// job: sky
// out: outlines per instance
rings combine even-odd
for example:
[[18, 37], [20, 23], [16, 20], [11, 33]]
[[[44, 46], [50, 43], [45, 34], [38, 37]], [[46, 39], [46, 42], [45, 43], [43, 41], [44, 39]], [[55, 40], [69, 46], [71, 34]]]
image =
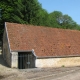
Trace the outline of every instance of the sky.
[[43, 9], [44, 7], [45, 11], [46, 9], [48, 13], [50, 13], [54, 11], [59, 11], [63, 13], [63, 14], [67, 14], [78, 24], [80, 24], [80, 0], [38, 0], [39, 2], [42, 6]]

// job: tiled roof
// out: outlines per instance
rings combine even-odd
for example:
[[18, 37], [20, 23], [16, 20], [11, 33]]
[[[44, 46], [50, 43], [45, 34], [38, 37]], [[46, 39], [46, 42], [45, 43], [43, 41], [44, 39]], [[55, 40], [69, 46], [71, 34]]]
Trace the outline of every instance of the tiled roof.
[[25, 51], [34, 49], [36, 55], [40, 57], [55, 56], [53, 57], [58, 56], [64, 56], [77, 55], [75, 56], [80, 55], [80, 31], [74, 30], [69, 30], [63, 29], [53, 28], [38, 26], [28, 25], [13, 23], [9, 23], [7, 22], [6, 24], [8, 35], [9, 40], [10, 44], [11, 51], [12, 50], [27, 50]]

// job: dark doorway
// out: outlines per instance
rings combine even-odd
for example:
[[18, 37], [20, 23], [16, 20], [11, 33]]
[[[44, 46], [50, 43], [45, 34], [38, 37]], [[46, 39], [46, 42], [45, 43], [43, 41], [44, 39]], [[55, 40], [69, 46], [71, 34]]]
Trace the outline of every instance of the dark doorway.
[[35, 68], [35, 56], [31, 53], [33, 52], [19, 52], [18, 55], [18, 68], [21, 69], [34, 68]]

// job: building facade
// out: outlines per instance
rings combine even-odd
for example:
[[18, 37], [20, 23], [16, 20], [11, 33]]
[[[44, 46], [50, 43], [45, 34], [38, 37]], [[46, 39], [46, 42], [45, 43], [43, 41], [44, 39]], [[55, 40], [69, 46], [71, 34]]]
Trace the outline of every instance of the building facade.
[[26, 25], [22, 24], [12, 23], [5, 22], [5, 28], [3, 38], [3, 57], [4, 59], [10, 67], [15, 68], [24, 69], [28, 68], [47, 67], [58, 67], [67, 66], [65, 67], [70, 66], [80, 66], [80, 40], [79, 42], [80, 38], [80, 31], [74, 30], [69, 30], [53, 28], [44, 27], [40, 26]]

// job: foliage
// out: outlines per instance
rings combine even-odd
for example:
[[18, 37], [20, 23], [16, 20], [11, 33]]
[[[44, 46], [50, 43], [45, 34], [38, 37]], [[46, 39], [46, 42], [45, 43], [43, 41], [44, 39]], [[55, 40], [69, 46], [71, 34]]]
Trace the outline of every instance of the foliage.
[[71, 17], [65, 14], [66, 15], [61, 14], [63, 13], [59, 11], [55, 11], [49, 14], [50, 19], [49, 17], [49, 20], [50, 26], [53, 27], [61, 28], [66, 29], [77, 29], [75, 28], [79, 27], [77, 23], [74, 21], [73, 21]]

